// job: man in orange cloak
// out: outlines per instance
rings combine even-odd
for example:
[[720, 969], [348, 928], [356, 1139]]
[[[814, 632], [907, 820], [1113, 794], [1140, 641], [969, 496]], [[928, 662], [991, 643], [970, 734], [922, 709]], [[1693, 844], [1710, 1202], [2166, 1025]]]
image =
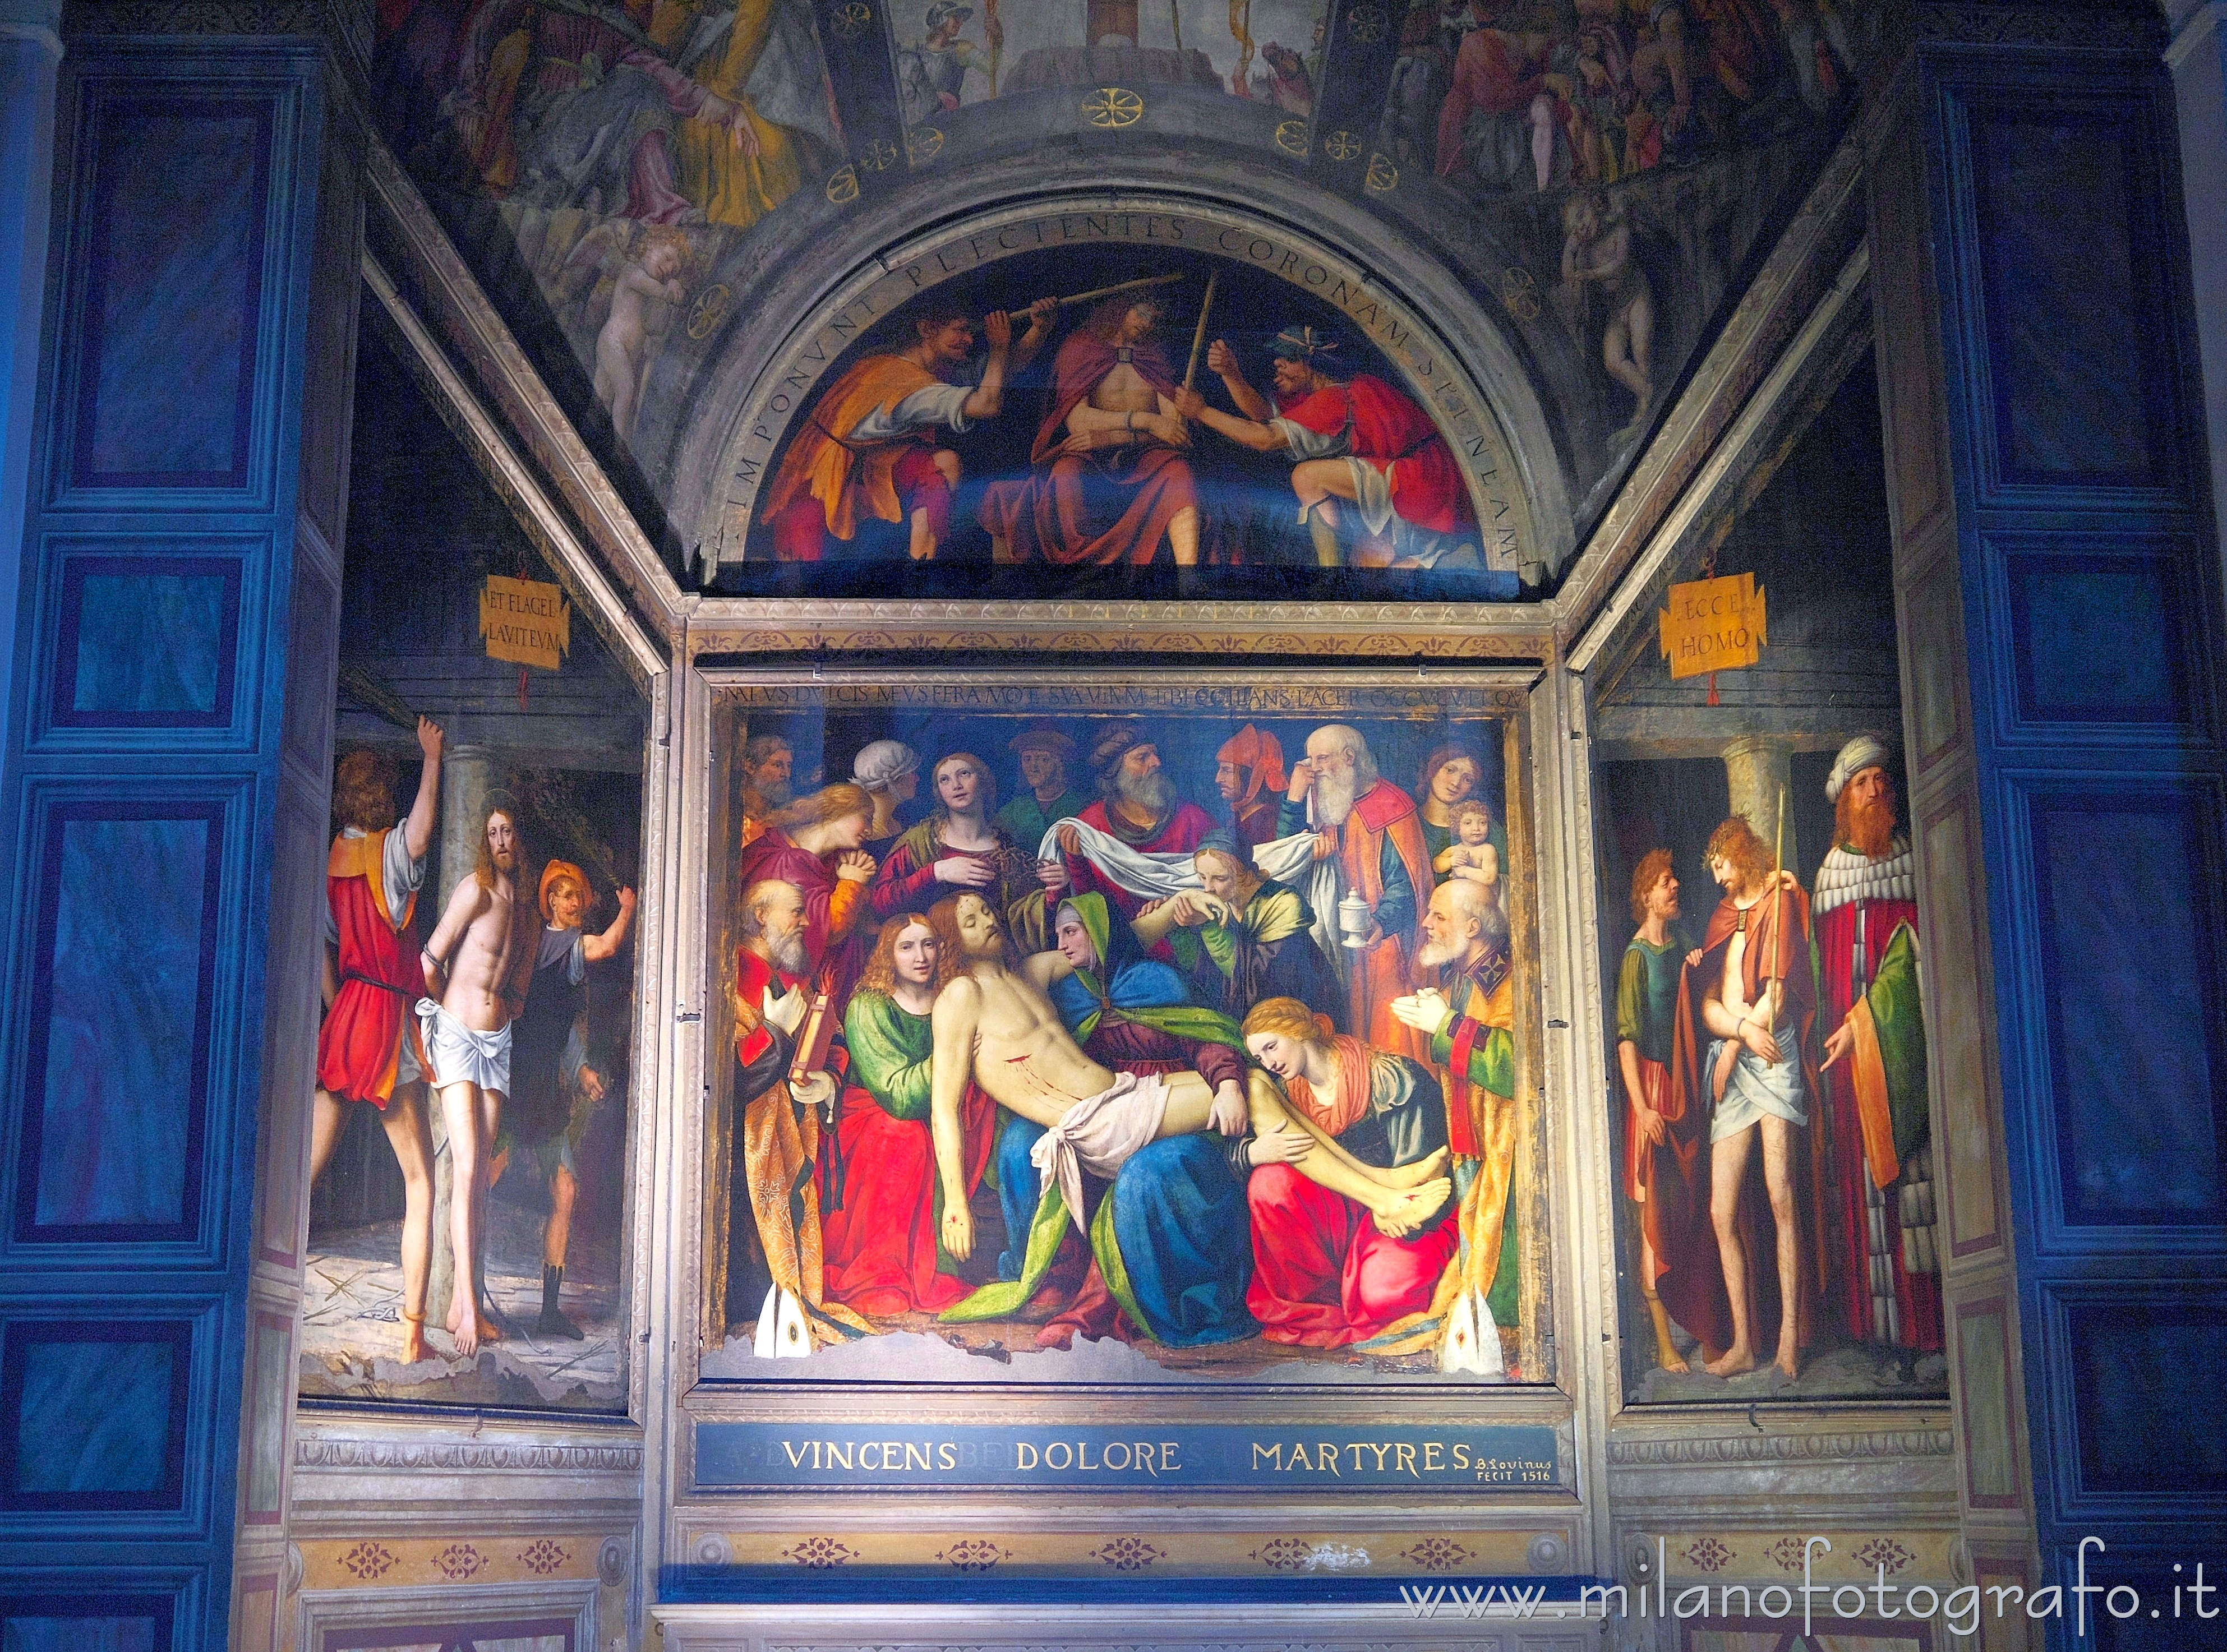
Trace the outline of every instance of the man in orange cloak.
[[953, 306], [934, 306], [914, 320], [915, 342], [897, 353], [868, 355], [845, 371], [820, 397], [792, 442], [760, 507], [782, 561], [819, 561], [829, 539], [852, 541], [862, 515], [909, 526], [909, 553], [916, 562], [931, 559], [948, 531], [952, 496], [962, 475], [959, 455], [934, 440], [939, 427], [961, 433], [1000, 412], [1008, 373], [1025, 367], [1045, 341], [1056, 301], [1043, 298], [1028, 309], [1029, 329], [1016, 346], [1010, 316], [992, 311], [982, 323], [990, 348], [979, 385], [952, 382], [975, 348], [972, 320]]
[[[1726, 1349], [1705, 1366], [1714, 1375], [1732, 1375], [1754, 1368], [1759, 1349], [1776, 1341], [1776, 1362], [1789, 1378], [1796, 1377], [1813, 1298], [1822, 1295], [1824, 1249], [1820, 1218], [1824, 1185], [1820, 1133], [1809, 1128], [1820, 1088], [1814, 1035], [1816, 1004], [1809, 899], [1790, 874], [1775, 869], [1770, 849], [1737, 814], [1715, 829], [1706, 850], [1710, 872], [1725, 891], [1698, 951], [1682, 971], [1673, 1039], [1672, 1093], [1680, 1117], [1672, 1122], [1681, 1145], [1699, 1149], [1687, 1122], [1708, 1118], [1707, 1209], [1722, 1273], [1705, 1279], [1679, 1263], [1696, 1248], [1664, 1231], [1656, 1241], [1660, 1294], [1671, 1314], [1707, 1344]], [[1764, 1197], [1758, 1200], [1748, 1168], [1758, 1140], [1762, 1145]], [[1653, 1214], [1660, 1222], [1681, 1202], [1664, 1197]], [[1678, 1180], [1694, 1192], [1694, 1172], [1681, 1165]]]
[[401, 1234], [403, 1362], [408, 1364], [425, 1357], [423, 1331], [430, 1269], [433, 1201], [432, 1150], [417, 1027], [407, 1011], [424, 992], [413, 911], [435, 822], [444, 734], [438, 725], [421, 717], [417, 731], [424, 763], [410, 816], [397, 826], [388, 778], [372, 751], [351, 751], [337, 764], [334, 814], [341, 827], [329, 852], [327, 933], [322, 987], [326, 1015], [319, 1030], [311, 1142], [311, 1184], [322, 1175], [340, 1139], [348, 1102], [367, 1102], [377, 1110], [403, 1176], [405, 1197]]
[[[1337, 944], [1327, 948], [1342, 968], [1348, 990], [1352, 1028], [1364, 1030], [1369, 1046], [1427, 1063], [1428, 1045], [1391, 1013], [1391, 1003], [1408, 992], [1420, 892], [1433, 887], [1416, 807], [1405, 792], [1381, 776], [1363, 736], [1350, 725], [1328, 724], [1308, 736], [1304, 759], [1293, 766], [1279, 821], [1279, 838], [1311, 832], [1318, 836], [1315, 860], [1336, 862], [1336, 899], [1318, 883], [1311, 896], [1320, 918], [1335, 927]], [[1356, 896], [1367, 908], [1366, 926], [1359, 935], [1349, 934], [1340, 905]]]

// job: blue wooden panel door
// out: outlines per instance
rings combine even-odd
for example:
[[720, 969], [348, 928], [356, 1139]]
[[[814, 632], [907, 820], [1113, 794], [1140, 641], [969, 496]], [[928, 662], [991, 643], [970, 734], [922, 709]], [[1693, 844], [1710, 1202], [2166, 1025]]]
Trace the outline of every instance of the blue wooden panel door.
[[331, 662], [287, 657], [296, 621], [300, 414], [323, 125], [322, 54], [312, 45], [93, 42], [70, 55], [62, 84], [53, 269], [29, 522], [17, 555], [21, 590], [0, 792], [0, 1636], [7, 1645], [160, 1652], [225, 1644], [239, 1505], [243, 1392], [256, 1337], [250, 1219], [272, 982], [265, 969], [288, 692], [329, 695]]
[[[2227, 1357], [2227, 741], [2223, 741], [2219, 557], [2208, 494], [2170, 89], [2154, 55], [1935, 47], [1921, 53], [1962, 606], [1971, 689], [1973, 773], [1984, 846], [2032, 1507], [2045, 1583], [2074, 1584], [2088, 1536], [2087, 1576], [2142, 1590], [2123, 1624], [2095, 1596], [2050, 1628], [2055, 1645], [2198, 1647], [2219, 1628], [2175, 1610], [2173, 1564], [2216, 1556], [2227, 1523], [2227, 1441], [2216, 1402]], [[1975, 1309], [1962, 1318], [1967, 1393], [2000, 1391], [1981, 1366], [1998, 1357], [2000, 1325]], [[1982, 1482], [1975, 1464], [1970, 1506], [2018, 1501], [2012, 1470]]]

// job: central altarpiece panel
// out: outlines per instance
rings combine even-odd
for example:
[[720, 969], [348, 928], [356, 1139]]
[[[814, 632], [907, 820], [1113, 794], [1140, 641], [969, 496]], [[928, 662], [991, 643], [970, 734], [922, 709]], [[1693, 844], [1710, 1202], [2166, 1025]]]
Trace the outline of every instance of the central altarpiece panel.
[[1570, 1400], [1558, 1386], [1529, 695], [1516, 673], [1182, 671], [1077, 665], [1003, 672], [817, 667], [703, 669], [709, 774], [692, 811], [704, 846], [699, 960], [705, 1062], [680, 1209], [699, 1217], [674, 1293], [699, 1330], [680, 1362], [667, 1598], [730, 1599], [757, 1566], [1018, 1565], [1089, 1574], [1369, 1570], [1415, 1576], [1567, 1572], [1579, 1510]]

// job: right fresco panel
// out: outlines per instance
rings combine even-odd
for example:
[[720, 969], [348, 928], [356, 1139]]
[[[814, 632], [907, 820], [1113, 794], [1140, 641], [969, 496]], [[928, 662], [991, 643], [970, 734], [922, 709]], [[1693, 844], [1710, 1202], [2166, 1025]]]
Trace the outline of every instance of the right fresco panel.
[[1701, 538], [1678, 581], [1751, 577], [1766, 611], [1750, 664], [1676, 678], [1654, 611], [1605, 660], [1596, 692], [1602, 951], [1618, 1195], [1626, 1392], [1640, 1402], [1930, 1396], [1946, 1392], [1939, 1269], [1948, 1247], [1927, 1086], [1925, 995], [1939, 988], [1927, 961], [1906, 806], [1891, 558], [1875, 378], [1867, 355], [1740, 492], [1745, 505]]

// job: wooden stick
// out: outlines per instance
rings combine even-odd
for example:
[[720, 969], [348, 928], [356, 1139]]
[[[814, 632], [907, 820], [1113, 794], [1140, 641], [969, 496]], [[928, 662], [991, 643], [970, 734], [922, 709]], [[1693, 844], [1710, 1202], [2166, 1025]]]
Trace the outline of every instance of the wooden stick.
[[1192, 388], [1206, 336], [1209, 315], [1218, 277], [1218, 270], [1210, 271], [1196, 328], [1184, 386], [1186, 391]]
[[1136, 290], [1168, 284], [1183, 280], [1185, 277], [1180, 272], [1157, 277], [1140, 278], [1097, 289], [1060, 298], [1056, 302], [1062, 308]]
[[[1783, 784], [1779, 794], [1775, 836], [1772, 881], [1776, 900], [1774, 920], [1773, 954], [1768, 981], [1784, 984], [1789, 966], [1784, 928], [1785, 901], [1783, 876], [1785, 818], [1788, 804], [1787, 789]], [[1779, 1005], [1769, 1005], [1773, 1024], [1771, 1030], [1775, 1035]]]

